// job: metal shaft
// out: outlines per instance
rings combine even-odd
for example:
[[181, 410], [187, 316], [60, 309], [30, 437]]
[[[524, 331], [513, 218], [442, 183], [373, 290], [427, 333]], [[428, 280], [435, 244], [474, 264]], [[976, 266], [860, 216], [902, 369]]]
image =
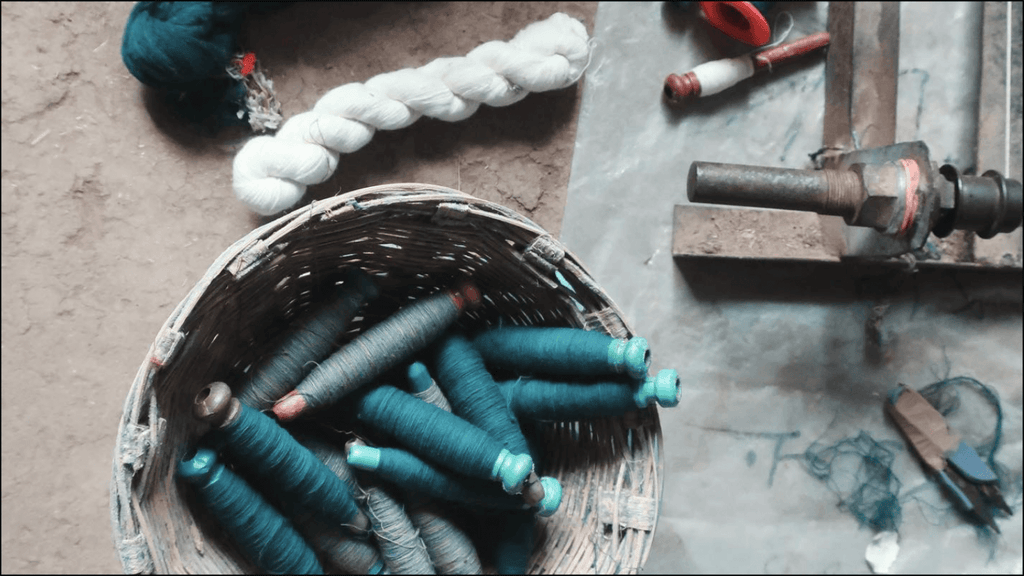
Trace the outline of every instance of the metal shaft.
[[689, 172], [687, 186], [688, 197], [691, 202], [746, 206], [814, 212], [851, 218], [857, 211], [863, 196], [861, 181], [855, 173], [847, 171], [825, 170], [814, 171], [704, 162], [693, 162]]

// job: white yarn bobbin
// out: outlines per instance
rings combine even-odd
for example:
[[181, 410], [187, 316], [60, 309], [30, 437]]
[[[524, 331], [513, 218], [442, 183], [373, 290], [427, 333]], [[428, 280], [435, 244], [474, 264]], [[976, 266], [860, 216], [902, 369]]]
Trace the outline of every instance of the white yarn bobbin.
[[585, 27], [581, 22], [563, 13], [556, 13], [547, 19], [529, 25], [508, 42], [493, 41], [480, 45], [464, 57], [439, 58], [421, 67], [405, 69], [378, 75], [362, 83], [350, 83], [331, 90], [316, 103], [312, 110], [289, 118], [275, 136], [259, 136], [246, 143], [234, 159], [233, 187], [238, 198], [258, 214], [271, 215], [294, 206], [303, 196], [307, 186], [327, 181], [336, 169], [340, 154], [354, 152], [368, 143], [377, 129], [393, 130], [407, 127], [423, 116], [454, 122], [469, 118], [481, 105], [505, 106], [518, 102], [531, 93], [565, 88], [577, 82], [589, 63], [591, 48]]
[[705, 63], [693, 68], [691, 72], [695, 75], [700, 85], [700, 97], [716, 94], [744, 80], [753, 76], [755, 70], [753, 60], [748, 53], [735, 58], [718, 60]]

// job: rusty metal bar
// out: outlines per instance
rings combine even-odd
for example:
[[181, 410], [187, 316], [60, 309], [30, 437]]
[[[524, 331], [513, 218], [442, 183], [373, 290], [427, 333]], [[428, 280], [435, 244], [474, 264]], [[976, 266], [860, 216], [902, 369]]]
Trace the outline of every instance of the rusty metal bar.
[[847, 171], [823, 170], [817, 171], [703, 162], [693, 162], [688, 175], [687, 194], [691, 202], [757, 207], [814, 212], [852, 218], [859, 207], [861, 199], [861, 182], [855, 173]]
[[826, 101], [823, 147], [844, 151], [889, 145], [895, 143], [896, 113], [896, 95], [899, 53], [899, 31], [900, 15], [898, 2], [832, 2], [829, 7], [828, 29], [831, 39], [826, 68]]

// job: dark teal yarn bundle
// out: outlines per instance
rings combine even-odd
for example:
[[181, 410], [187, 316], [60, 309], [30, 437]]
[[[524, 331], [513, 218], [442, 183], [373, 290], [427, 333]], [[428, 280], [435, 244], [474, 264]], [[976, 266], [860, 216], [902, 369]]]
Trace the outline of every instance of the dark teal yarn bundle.
[[344, 333], [363, 304], [376, 298], [379, 293], [371, 278], [359, 268], [349, 268], [342, 286], [335, 289], [330, 299], [302, 317], [297, 324], [284, 335], [274, 354], [264, 360], [253, 369], [248, 381], [238, 393], [238, 400], [259, 411], [270, 409], [277, 400], [290, 391], [320, 362], [331, 354], [337, 341]]
[[[802, 457], [809, 473], [825, 483], [829, 489], [840, 497], [840, 509], [846, 510], [863, 525], [878, 531], [894, 531], [899, 528], [902, 516], [899, 494], [902, 484], [892, 469], [896, 453], [900, 448], [899, 443], [891, 441], [878, 441], [862, 430], [857, 436], [846, 438], [831, 446], [813, 442], [803, 454], [794, 457]], [[855, 474], [838, 474], [839, 470], [851, 463], [857, 464]]]
[[639, 337], [624, 341], [601, 333], [572, 328], [544, 328], [511, 326], [487, 330], [474, 338], [473, 343], [488, 365], [499, 369], [513, 371], [518, 374], [583, 377], [625, 374], [635, 379], [640, 379], [646, 376], [650, 361], [649, 345], [645, 339]]
[[251, 562], [261, 571], [277, 574], [322, 574], [323, 570], [314, 552], [294, 528], [291, 523], [243, 480], [217, 461], [216, 455], [211, 449], [201, 448], [179, 462], [177, 471], [179, 476], [195, 487], [204, 506], [214, 514], [220, 524]]
[[217, 127], [246, 123], [245, 117], [239, 118], [237, 112], [245, 109], [245, 87], [227, 74], [226, 69], [238, 50], [237, 39], [244, 19], [255, 3], [203, 2], [139, 2], [130, 13], [123, 36], [121, 52], [123, 62], [132, 75], [145, 85], [164, 90], [171, 105], [190, 121], [211, 123]]
[[473, 477], [487, 480], [500, 479], [507, 492], [518, 493], [533, 467], [532, 459], [526, 454], [514, 455], [486, 432], [457, 416], [434, 406], [394, 387], [383, 385], [361, 394], [356, 403], [356, 417], [366, 425], [400, 442], [418, 455]]
[[481, 299], [477, 287], [465, 283], [457, 290], [446, 290], [411, 303], [384, 320], [368, 329], [316, 367], [293, 391], [277, 402], [272, 410], [281, 421], [292, 420], [308, 409], [314, 410], [334, 403], [361, 386], [368, 384], [392, 368], [399, 365], [430, 344], [456, 320], [464, 309], [477, 306]]
[[349, 448], [348, 461], [351, 466], [367, 471], [407, 491], [440, 500], [467, 505], [502, 510], [520, 510], [527, 506], [521, 498], [507, 494], [493, 483], [451, 472], [457, 466], [443, 467], [426, 461], [407, 451], [396, 448], [361, 446], [356, 445]]
[[239, 403], [239, 412], [234, 420], [212, 430], [208, 436], [227, 457], [234, 464], [263, 490], [287, 508], [296, 510], [296, 514], [313, 511], [325, 521], [337, 526], [356, 524], [362, 516], [346, 485], [307, 449], [302, 446], [270, 417]]

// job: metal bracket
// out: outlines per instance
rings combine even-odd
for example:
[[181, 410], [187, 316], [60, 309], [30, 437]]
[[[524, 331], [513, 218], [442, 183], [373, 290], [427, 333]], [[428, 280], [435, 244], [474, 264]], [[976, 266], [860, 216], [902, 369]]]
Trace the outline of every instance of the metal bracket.
[[[921, 238], [896, 239], [869, 228], [847, 226], [841, 217], [798, 213], [789, 211], [714, 206], [676, 205], [672, 256], [679, 258], [702, 258], [822, 262], [859, 261], [905, 266], [910, 252], [924, 245], [916, 264], [922, 267], [1022, 270], [1021, 230], [984, 241], [971, 232], [958, 231], [943, 240], [927, 234]], [[893, 2], [830, 2], [828, 29], [831, 39], [826, 66], [825, 118], [819, 167], [842, 169], [863, 160], [868, 148], [894, 147], [896, 123], [896, 95], [899, 57], [900, 5]], [[1020, 152], [1015, 154], [1008, 168], [1001, 161], [1005, 138], [1005, 125], [1006, 60], [994, 57], [997, 52], [1006, 53], [1007, 42], [1018, 53], [1021, 48], [1019, 25], [1007, 38], [1007, 8], [1003, 3], [985, 2], [982, 41], [983, 68], [978, 129], [978, 168], [999, 168], [1007, 178], [1020, 179]], [[762, 231], [754, 248], [741, 241], [748, 222], [755, 220], [760, 224], [755, 229]], [[1019, 117], [1014, 119], [1013, 144], [1020, 151]], [[1020, 64], [1013, 71], [1013, 81], [1019, 84]], [[993, 62], [1002, 62], [1002, 70], [990, 70]], [[994, 150], [999, 150], [1000, 163], [993, 164]]]

